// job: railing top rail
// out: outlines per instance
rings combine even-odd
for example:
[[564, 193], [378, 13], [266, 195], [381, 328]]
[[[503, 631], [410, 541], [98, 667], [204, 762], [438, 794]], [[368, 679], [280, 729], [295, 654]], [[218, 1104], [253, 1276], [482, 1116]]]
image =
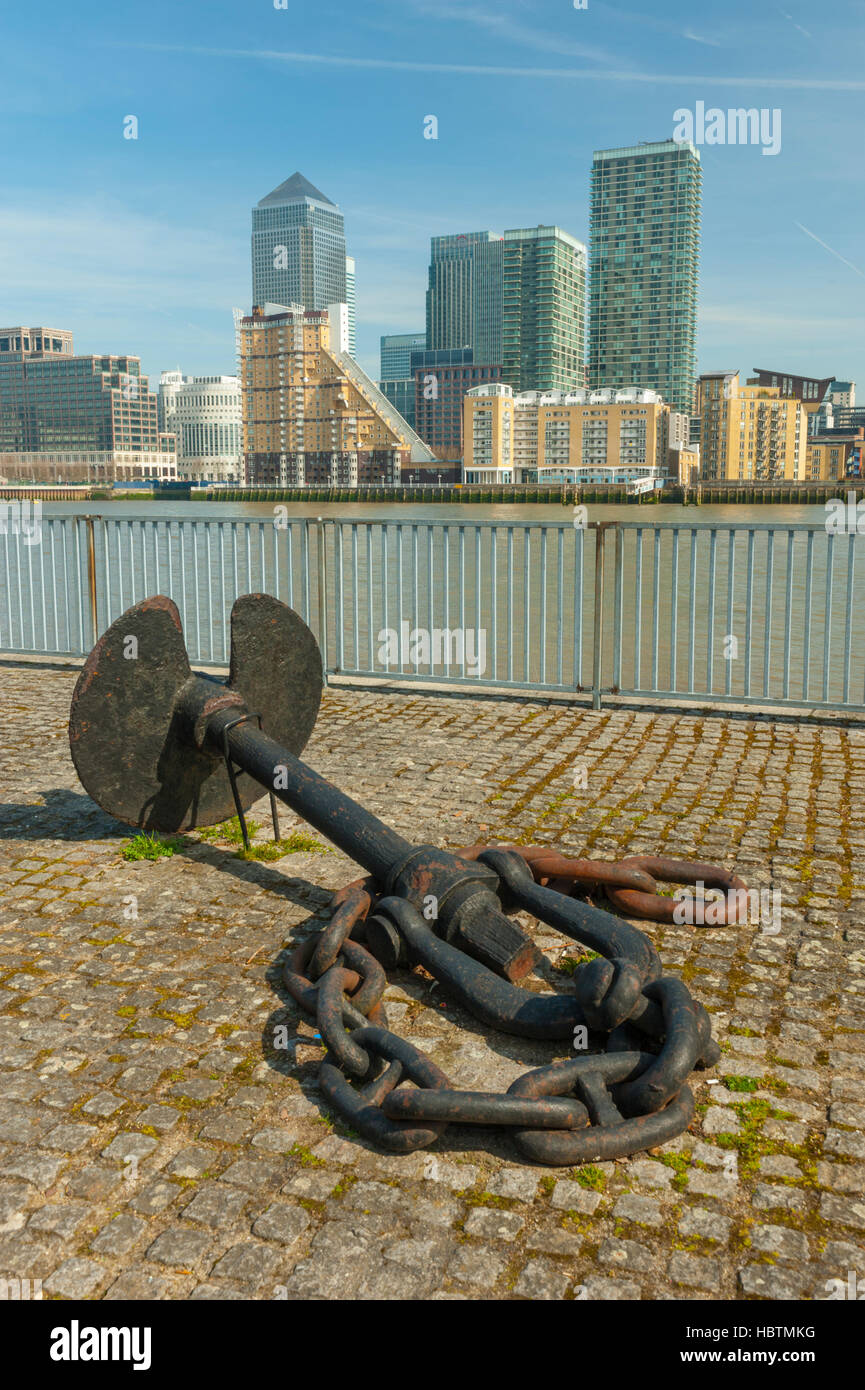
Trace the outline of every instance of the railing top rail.
[[[828, 517], [822, 521], [772, 521], [684, 520], [662, 521], [651, 518], [624, 520], [619, 517], [585, 522], [583, 527], [575, 527], [572, 517], [521, 520], [500, 518], [383, 516], [371, 517], [333, 516], [314, 517], [289, 515], [278, 522], [278, 529], [320, 522], [327, 526], [360, 527], [372, 526], [437, 529], [454, 528], [496, 530], [538, 530], [565, 531], [577, 529], [594, 531], [616, 527], [629, 531], [732, 532], [819, 533], [827, 530]], [[185, 517], [181, 516], [151, 517], [107, 516], [103, 513], [52, 517], [49, 513], [42, 518], [46, 521], [64, 521], [99, 520], [112, 525], [174, 525], [215, 527], [236, 525], [253, 526], [275, 525], [274, 519], [268, 516], [231, 516]], [[865, 534], [849, 530], [840, 534]]]
[[[726, 532], [735, 531], [744, 532], [757, 531], [818, 533], [827, 531], [826, 521], [814, 522], [750, 522], [704, 521], [700, 522], [682, 521], [667, 522], [650, 520], [642, 521], [616, 521], [602, 524], [614, 525], [627, 530], [721, 531]], [[589, 528], [599, 523], [588, 523]]]

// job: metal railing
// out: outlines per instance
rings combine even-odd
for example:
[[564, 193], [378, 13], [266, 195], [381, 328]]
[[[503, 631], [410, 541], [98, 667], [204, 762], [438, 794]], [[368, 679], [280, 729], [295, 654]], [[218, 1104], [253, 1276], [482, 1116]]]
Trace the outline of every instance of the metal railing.
[[200, 664], [226, 665], [229, 655], [228, 613], [235, 596], [265, 590], [295, 607], [317, 634], [328, 674], [590, 695], [596, 709], [606, 694], [865, 710], [865, 573], [858, 534], [834, 535], [821, 525], [601, 522], [579, 529], [568, 522], [538, 522], [299, 519], [170, 520], [93, 517], [44, 518], [38, 538], [0, 527], [0, 651], [82, 656], [101, 632], [134, 602], [157, 591], [171, 596], [180, 609], [191, 657]]

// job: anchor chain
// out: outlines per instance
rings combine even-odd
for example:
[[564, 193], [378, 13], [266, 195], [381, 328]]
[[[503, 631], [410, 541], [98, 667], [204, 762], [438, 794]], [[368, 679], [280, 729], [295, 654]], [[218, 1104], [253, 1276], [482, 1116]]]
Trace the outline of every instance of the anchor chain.
[[[393, 1152], [406, 1153], [432, 1145], [448, 1124], [507, 1126], [522, 1157], [546, 1165], [570, 1165], [617, 1158], [667, 1142], [688, 1127], [695, 1110], [688, 1079], [693, 1069], [713, 1066], [720, 1056], [707, 1012], [678, 978], [664, 976], [654, 944], [630, 923], [593, 905], [597, 898], [635, 915], [667, 922], [670, 900], [657, 892], [657, 882], [703, 883], [728, 891], [728, 920], [737, 921], [739, 880], [717, 866], [635, 856], [617, 863], [570, 859], [546, 846], [474, 846], [455, 852], [460, 860], [482, 863], [497, 874], [506, 911], [526, 910], [598, 954], [575, 971], [572, 993], [542, 993], [520, 988], [435, 930], [414, 904], [381, 890], [373, 878], [352, 882], [333, 895], [334, 913], [326, 928], [297, 946], [284, 966], [283, 979], [291, 997], [315, 1020], [326, 1051], [317, 1079], [323, 1096], [360, 1136]], [[523, 1037], [570, 1040], [583, 1027], [589, 1045], [583, 1054], [526, 1072], [503, 1093], [459, 1090], [422, 1050], [388, 1030], [383, 999], [387, 967], [419, 964], [442, 985], [449, 997], [491, 1027]]]

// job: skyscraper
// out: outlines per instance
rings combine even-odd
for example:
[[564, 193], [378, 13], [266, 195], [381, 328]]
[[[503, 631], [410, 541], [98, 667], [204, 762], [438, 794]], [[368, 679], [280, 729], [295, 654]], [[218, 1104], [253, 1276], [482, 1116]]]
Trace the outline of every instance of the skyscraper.
[[380, 375], [382, 379], [407, 379], [411, 377], [411, 353], [426, 348], [426, 333], [415, 333], [382, 335], [380, 341]]
[[556, 226], [539, 226], [535, 228], [506, 230], [503, 245], [503, 282], [502, 379], [517, 392], [532, 390], [573, 390], [585, 383], [585, 322], [586, 246]]
[[669, 140], [595, 152], [591, 178], [591, 273], [589, 355], [589, 378], [591, 386], [617, 388], [631, 386], [657, 389], [668, 403], [689, 414], [692, 410], [696, 361], [695, 350], [701, 191], [700, 155], [692, 143]]
[[[432, 237], [431, 254], [426, 302], [426, 345], [429, 350], [472, 348], [483, 353], [485, 361], [500, 362], [501, 264], [500, 240], [491, 231]], [[484, 340], [479, 344], [476, 337], [479, 330]]]
[[348, 272], [343, 214], [336, 205], [297, 171], [259, 202], [252, 212], [252, 304], [262, 306], [266, 303], [289, 305], [300, 304], [310, 309], [325, 309], [331, 304], [348, 303], [347, 277]]

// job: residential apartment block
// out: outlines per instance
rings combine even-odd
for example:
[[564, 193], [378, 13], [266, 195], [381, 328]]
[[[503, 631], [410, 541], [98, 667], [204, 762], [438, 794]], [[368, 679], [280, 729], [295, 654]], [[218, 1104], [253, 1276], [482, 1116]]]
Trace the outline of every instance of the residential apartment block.
[[505, 231], [503, 262], [502, 353], [503, 378], [517, 393], [533, 390], [572, 390], [585, 386], [585, 309], [587, 254], [585, 245], [557, 226], [542, 226]]
[[399, 483], [402, 468], [410, 463], [433, 464], [434, 454], [348, 354], [332, 347], [328, 311], [267, 304], [255, 307], [250, 315], [236, 314], [239, 372], [243, 403], [243, 448], [247, 480], [251, 484], [294, 486], [317, 485], [345, 487]]
[[507, 383], [482, 385], [469, 391], [464, 402], [464, 471], [466, 483], [582, 483], [595, 482], [660, 484], [669, 473], [671, 418], [674, 438], [680, 442], [687, 429], [687, 421], [673, 413], [656, 392], [643, 389], [515, 393]]
[[852, 430], [834, 429], [808, 438], [806, 448], [806, 466], [805, 477], [810, 481], [830, 481], [851, 478], [861, 480], [863, 460], [865, 453], [865, 428], [860, 427]]
[[691, 412], [696, 369], [696, 326], [701, 192], [701, 159], [694, 144], [669, 140], [595, 152], [591, 176], [591, 268], [588, 384], [615, 389], [631, 385], [657, 390], [677, 411]]
[[698, 400], [700, 420], [701, 476], [706, 479], [758, 480], [779, 478], [795, 480], [806, 478], [806, 452], [808, 441], [808, 412], [804, 401], [795, 395], [783, 396], [779, 385], [762, 384], [754, 379], [742, 384], [737, 371], [703, 373], [698, 382]]
[[75, 356], [71, 332], [21, 326], [0, 329], [0, 477], [8, 481], [109, 483], [135, 479], [177, 479], [175, 435], [159, 428], [157, 397], [141, 372], [140, 358], [128, 356]]

